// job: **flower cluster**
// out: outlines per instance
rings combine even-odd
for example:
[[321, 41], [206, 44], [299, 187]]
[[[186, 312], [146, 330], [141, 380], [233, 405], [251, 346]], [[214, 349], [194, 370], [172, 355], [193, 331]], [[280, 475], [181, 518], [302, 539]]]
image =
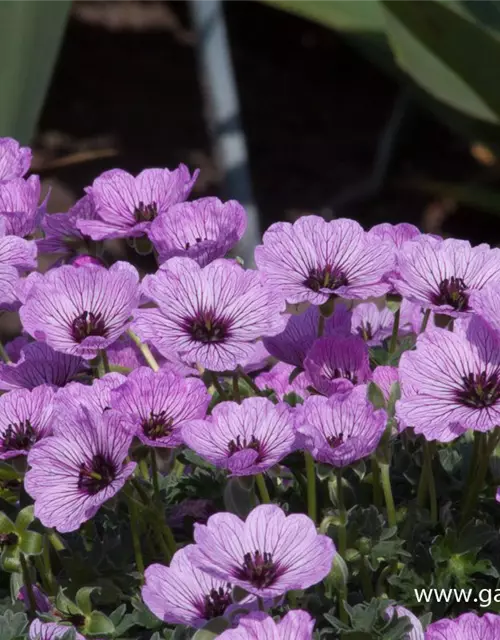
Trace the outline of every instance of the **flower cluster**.
[[[97, 177], [70, 211], [48, 215], [38, 176], [28, 176], [32, 152], [10, 139], [0, 139], [0, 309], [18, 312], [23, 332], [0, 349], [0, 497], [7, 507], [0, 515], [0, 563], [30, 615], [30, 640], [116, 638], [141, 625], [166, 637], [191, 637], [201, 628], [225, 640], [300, 640], [347, 635], [435, 640], [500, 638], [500, 616], [471, 613], [422, 621], [403, 605], [416, 606], [408, 594], [409, 572], [425, 564], [429, 584], [467, 584], [467, 577], [483, 570], [488, 579], [499, 575], [491, 561], [470, 556], [498, 537], [493, 529], [500, 432], [500, 249], [423, 234], [413, 225], [378, 225], [367, 231], [353, 220], [304, 216], [293, 223], [272, 224], [255, 250], [256, 270], [243, 267], [236, 248], [246, 229], [246, 214], [240, 203], [212, 198], [189, 199], [199, 173], [186, 168], [145, 170], [135, 176], [116, 168]], [[127, 239], [140, 253], [153, 252], [158, 266], [147, 275], [129, 263], [111, 260], [107, 239]], [[463, 546], [466, 533], [486, 508], [487, 515], [472, 550]], [[108, 607], [126, 593], [135, 613]], [[38, 269], [37, 255], [58, 256], [47, 270]], [[442, 495], [435, 483], [448, 472]]]

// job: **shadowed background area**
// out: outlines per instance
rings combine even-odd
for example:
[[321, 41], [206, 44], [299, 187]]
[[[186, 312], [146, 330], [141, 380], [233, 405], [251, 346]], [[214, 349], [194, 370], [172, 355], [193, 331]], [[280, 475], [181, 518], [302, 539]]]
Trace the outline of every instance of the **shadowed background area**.
[[[263, 230], [274, 221], [294, 218], [306, 212], [355, 218], [367, 226], [383, 221], [410, 221], [429, 231], [497, 244], [500, 234], [497, 216], [481, 207], [460, 202], [449, 194], [430, 194], [420, 186], [427, 181], [460, 184], [486, 172], [488, 183], [498, 183], [498, 163], [488, 150], [452, 133], [425, 111], [391, 79], [348, 44], [334, 31], [258, 2], [243, 1], [224, 4], [250, 159], [250, 168]], [[65, 211], [101, 171], [117, 166], [133, 172], [152, 166], [175, 167], [180, 161], [202, 170], [194, 195], [223, 194], [208, 137], [195, 53], [195, 38], [186, 2], [75, 1], [35, 140], [35, 168], [52, 188], [50, 211]], [[374, 188], [366, 187], [375, 165], [376, 172], [382, 168], [383, 178]]]

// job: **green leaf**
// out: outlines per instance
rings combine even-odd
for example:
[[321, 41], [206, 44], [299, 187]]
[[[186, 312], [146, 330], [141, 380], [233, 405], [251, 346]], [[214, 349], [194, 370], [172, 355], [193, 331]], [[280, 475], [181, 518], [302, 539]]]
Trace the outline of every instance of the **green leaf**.
[[383, 394], [379, 387], [373, 382], [370, 382], [368, 386], [368, 399], [373, 405], [375, 409], [382, 409], [386, 407], [386, 402]]
[[83, 615], [83, 613], [77, 605], [68, 598], [65, 594], [63, 589], [60, 589], [57, 595], [55, 603], [56, 609], [66, 616], [70, 616], [74, 614]]
[[34, 512], [34, 505], [29, 505], [20, 511], [17, 516], [15, 523], [16, 528], [19, 533], [21, 533], [26, 530], [35, 519]]
[[385, 26], [383, 13], [378, 0], [373, 0], [362, 2], [355, 2], [348, 0], [267, 0], [270, 4], [307, 18], [328, 27], [350, 32], [366, 32], [383, 31]]
[[112, 635], [115, 631], [115, 627], [111, 619], [101, 612], [99, 611], [93, 611], [85, 626], [85, 634], [91, 637], [108, 636]]
[[500, 41], [488, 30], [475, 23], [452, 8], [454, 3], [437, 1], [419, 2], [412, 0], [401, 2], [380, 0], [386, 16], [387, 33], [398, 63], [416, 82], [434, 97], [451, 107], [472, 117], [495, 124], [500, 123], [500, 87], [497, 66], [491, 62], [500, 59]]
[[2, 89], [0, 95], [0, 135], [8, 135], [14, 137], [23, 143], [28, 143], [32, 137], [51, 77], [53, 68], [64, 31], [71, 4], [70, 0], [42, 2], [0, 2], [0, 76]]
[[19, 546], [23, 553], [28, 556], [41, 554], [43, 549], [43, 536], [37, 532], [31, 531], [25, 531], [21, 536]]
[[6, 534], [16, 532], [16, 527], [14, 523], [11, 519], [7, 517], [5, 513], [0, 512], [0, 534]]
[[17, 545], [12, 547], [5, 547], [2, 552], [0, 556], [0, 567], [5, 571], [11, 573], [17, 573], [21, 571], [21, 567], [19, 557], [19, 548]]
[[92, 607], [91, 594], [96, 591], [100, 593], [100, 589], [97, 587], [84, 587], [79, 589], [75, 597], [76, 604], [80, 609], [85, 616], [89, 616], [92, 611]]

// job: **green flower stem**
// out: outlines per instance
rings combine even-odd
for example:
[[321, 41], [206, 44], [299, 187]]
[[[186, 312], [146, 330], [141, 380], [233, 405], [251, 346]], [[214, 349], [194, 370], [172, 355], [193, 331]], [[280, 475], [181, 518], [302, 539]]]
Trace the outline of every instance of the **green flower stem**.
[[377, 508], [381, 508], [382, 504], [381, 480], [380, 475], [380, 470], [377, 462], [374, 456], [371, 461], [372, 476], [373, 492], [373, 496], [374, 504]]
[[238, 375], [245, 380], [245, 381], [250, 387], [257, 396], [261, 396], [262, 392], [251, 377], [245, 372], [240, 368], [238, 370]]
[[390, 527], [397, 526], [396, 511], [392, 491], [390, 479], [390, 469], [389, 464], [384, 463], [380, 464], [381, 479], [382, 485], [386, 506], [388, 523]]
[[366, 557], [362, 555], [359, 571], [364, 597], [366, 601], [370, 601], [374, 596], [374, 591], [371, 571]]
[[140, 338], [134, 333], [130, 330], [127, 331], [128, 335], [133, 341], [139, 349], [147, 363], [154, 371], [158, 371], [160, 367], [159, 366], [151, 351], [147, 345], [141, 342]]
[[29, 566], [26, 557], [23, 553], [20, 553], [20, 557], [19, 555], [22, 570], [23, 582], [26, 589], [28, 600], [28, 605], [29, 617], [32, 618], [36, 617], [36, 602], [33, 590], [33, 585], [31, 579]]
[[159, 505], [161, 504], [161, 500], [160, 489], [158, 479], [158, 470], [156, 453], [153, 447], [150, 452], [151, 464], [151, 473], [153, 489], [154, 498], [155, 502]]
[[104, 350], [100, 350], [100, 363], [102, 366], [105, 375], [106, 374], [111, 372], [110, 364], [106, 350], [102, 349]]
[[147, 463], [145, 458], [142, 458], [139, 462], [138, 464], [139, 470], [144, 480], [148, 482], [150, 481], [149, 471]]
[[46, 584], [46, 588], [50, 596], [51, 595], [56, 595], [58, 590], [57, 582], [53, 573], [50, 554], [51, 549], [50, 544], [49, 537], [45, 533], [43, 543], [42, 559], [43, 563], [44, 571], [42, 575], [45, 579]]
[[392, 333], [390, 342], [389, 347], [389, 353], [392, 354], [396, 351], [397, 344], [399, 331], [401, 311], [399, 307], [394, 314], [394, 319]]
[[[346, 532], [347, 515], [345, 507], [342, 474], [342, 467], [337, 467], [335, 471], [336, 472], [337, 486], [337, 495], [339, 512], [338, 541], [338, 552], [342, 559], [346, 560], [347, 540], [347, 530]], [[338, 608], [339, 617], [342, 622], [346, 624], [348, 623], [348, 615], [344, 605], [347, 600], [347, 588], [344, 583], [339, 589]]]
[[434, 445], [426, 441], [424, 443], [424, 456], [426, 457], [426, 461], [428, 481], [428, 485], [430, 504], [431, 520], [432, 524], [437, 524], [438, 520], [438, 510], [436, 490], [435, 480], [433, 470]]
[[0, 341], [0, 357], [4, 362], [8, 364], [11, 363], [11, 360], [9, 356], [2, 343]]
[[136, 478], [132, 478], [131, 483], [134, 488], [147, 508], [146, 513], [151, 516], [150, 523], [154, 530], [159, 544], [168, 565], [172, 557], [176, 550], [176, 544], [175, 539], [170, 528], [166, 522], [163, 509], [163, 505], [155, 506], [147, 493]]
[[47, 535], [50, 542], [52, 546], [56, 552], [64, 551], [66, 548], [65, 544], [58, 534], [52, 529], [47, 529]]
[[420, 476], [419, 483], [417, 491], [417, 505], [422, 508], [425, 507], [428, 493], [428, 478], [427, 459], [424, 454], [424, 456]]
[[315, 525], [317, 521], [317, 507], [316, 484], [316, 471], [314, 457], [307, 451], [304, 452], [306, 470], [307, 484], [307, 491], [308, 513], [309, 517], [314, 521]]
[[481, 491], [485, 483], [488, 471], [490, 458], [497, 445], [500, 440], [500, 428], [496, 427], [494, 431], [480, 434], [479, 455], [479, 461], [477, 471], [466, 495], [463, 506], [460, 526], [462, 527], [467, 523], [475, 508]]
[[420, 329], [419, 333], [423, 333], [426, 329], [429, 321], [431, 311], [432, 310], [428, 309], [424, 312], [424, 315]]
[[142, 575], [145, 569], [141, 546], [140, 537], [138, 527], [139, 517], [137, 507], [133, 499], [128, 496], [128, 507], [129, 511], [132, 540], [136, 567], [138, 572]]
[[218, 393], [221, 399], [225, 401], [229, 399], [221, 384], [219, 380], [216, 372], [210, 372], [210, 377], [212, 381], [213, 385]]
[[320, 313], [318, 323], [318, 333], [317, 331], [318, 338], [322, 337], [324, 333], [325, 323], [326, 318], [325, 317], [322, 313]]
[[345, 506], [342, 475], [342, 467], [337, 467], [335, 471], [337, 482], [337, 494], [339, 513], [338, 542], [338, 551], [340, 555], [344, 560], [346, 559], [347, 541], [347, 533], [346, 529], [347, 515]]
[[241, 397], [239, 387], [238, 379], [238, 375], [236, 372], [233, 376], [233, 400], [239, 404], [241, 403]]
[[476, 472], [479, 466], [482, 444], [481, 432], [474, 431], [474, 437], [473, 448], [470, 460], [466, 485], [469, 488], [473, 482]]
[[271, 502], [270, 496], [266, 486], [265, 479], [262, 473], [260, 473], [255, 476], [255, 481], [258, 488], [262, 503], [266, 504], [270, 504]]

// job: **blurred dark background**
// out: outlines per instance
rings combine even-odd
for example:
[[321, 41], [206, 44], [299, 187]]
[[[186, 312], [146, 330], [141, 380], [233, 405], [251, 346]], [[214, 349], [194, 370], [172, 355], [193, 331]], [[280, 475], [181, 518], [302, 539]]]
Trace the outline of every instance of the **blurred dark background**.
[[[304, 213], [354, 217], [367, 227], [383, 221], [416, 223], [422, 230], [496, 244], [500, 242], [499, 218], [482, 207], [466, 206], [445, 195], [430, 194], [416, 185], [428, 180], [460, 183], [485, 172], [497, 181], [498, 163], [490, 151], [451, 132], [410, 99], [401, 98], [402, 89], [334, 32], [256, 1], [234, 1], [224, 3], [250, 158], [250, 168], [263, 230], [276, 220], [293, 219]], [[221, 185], [208, 138], [195, 54], [195, 38], [186, 1], [75, 1], [36, 137], [35, 169], [52, 188], [50, 211], [65, 211], [101, 171], [117, 166], [135, 173], [146, 167], [175, 167], [180, 161], [202, 170], [194, 195], [221, 195]], [[401, 111], [397, 126], [393, 126], [390, 159], [382, 182], [373, 189], [365, 188], [372, 171], [381, 138], [385, 137], [395, 108]]]

